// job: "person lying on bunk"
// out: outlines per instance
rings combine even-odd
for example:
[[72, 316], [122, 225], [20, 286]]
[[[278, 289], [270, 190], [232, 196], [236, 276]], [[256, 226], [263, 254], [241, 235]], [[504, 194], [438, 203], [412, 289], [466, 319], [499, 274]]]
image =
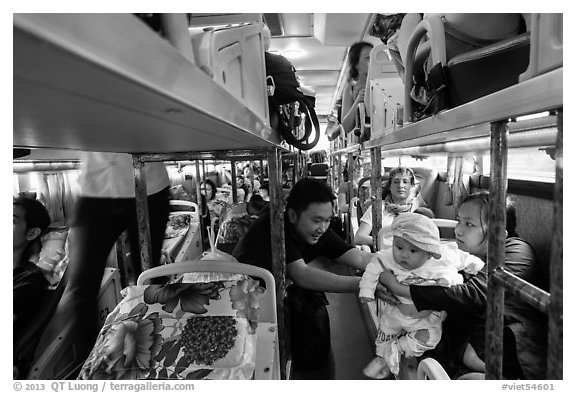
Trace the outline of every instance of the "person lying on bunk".
[[[397, 296], [411, 299], [414, 304], [414, 312], [422, 310], [445, 310], [448, 314], [443, 326], [442, 339], [435, 349], [427, 352], [424, 356], [436, 358], [452, 378], [457, 378], [471, 371], [484, 372], [487, 279], [486, 267], [475, 276], [465, 276], [465, 283], [449, 287], [406, 285], [399, 283], [392, 273], [386, 271], [381, 274], [380, 283]], [[546, 352], [547, 326], [546, 317], [517, 296], [507, 292], [505, 299], [503, 346], [503, 377], [507, 379], [546, 379]], [[458, 222], [455, 232], [458, 248], [486, 260], [488, 248], [489, 212], [489, 194], [485, 190], [467, 196], [459, 207], [457, 217]], [[507, 271], [529, 282], [536, 283], [536, 264], [534, 251], [531, 246], [516, 234], [516, 211], [513, 201], [507, 197], [506, 204], [506, 218], [505, 267]], [[475, 377], [483, 377], [482, 373]], [[394, 302], [393, 298], [386, 301]]]
[[42, 247], [41, 236], [46, 232], [51, 220], [48, 211], [42, 203], [36, 200], [21, 196], [13, 199], [13, 309], [14, 333], [26, 326], [29, 321], [33, 318], [49, 284], [36, 264]]
[[[475, 274], [485, 265], [482, 260], [466, 252], [441, 244], [439, 230], [431, 219], [422, 214], [409, 212], [397, 215], [392, 222], [393, 247], [376, 253], [367, 267], [360, 282], [359, 299], [365, 303], [373, 301], [380, 274], [385, 270], [390, 270], [399, 282], [404, 284], [449, 286], [463, 283], [463, 278], [459, 271], [463, 271], [469, 274]], [[446, 311], [423, 310], [417, 313], [406, 312], [403, 304], [412, 304], [411, 300], [399, 296], [400, 304], [394, 305], [388, 303], [380, 310], [376, 343], [376, 356], [363, 370], [365, 375], [374, 379], [383, 379], [389, 377], [391, 373], [398, 376], [401, 355], [408, 357], [417, 357], [436, 346], [440, 340], [442, 332], [442, 322], [446, 316]]]
[[[348, 244], [334, 233], [329, 227], [334, 208], [334, 195], [332, 189], [326, 182], [312, 178], [304, 178], [295, 184], [289, 194], [284, 215], [286, 275], [291, 284], [287, 288], [287, 296], [285, 300], [286, 319], [289, 330], [294, 379], [334, 379], [334, 360], [331, 347], [329, 318], [327, 308], [328, 302], [324, 292], [350, 293], [357, 292], [359, 288], [360, 277], [334, 274], [328, 270], [333, 263], [342, 264], [364, 271], [371, 256]], [[234, 249], [233, 254], [239, 262], [255, 265], [273, 271], [272, 261], [270, 212], [266, 211], [250, 228]]]
[[[396, 216], [403, 212], [411, 212], [420, 207], [428, 206], [420, 194], [416, 195], [414, 193], [416, 186], [415, 175], [412, 169], [402, 166], [394, 168], [390, 171], [386, 187], [387, 193], [384, 197], [382, 205], [382, 229], [387, 230]], [[371, 233], [373, 220], [372, 217], [372, 206], [369, 206], [365, 213], [361, 216], [359, 227], [354, 237], [354, 243], [357, 245], [367, 245], [371, 246], [373, 241]], [[392, 235], [385, 237], [385, 246], [389, 248], [392, 244]]]

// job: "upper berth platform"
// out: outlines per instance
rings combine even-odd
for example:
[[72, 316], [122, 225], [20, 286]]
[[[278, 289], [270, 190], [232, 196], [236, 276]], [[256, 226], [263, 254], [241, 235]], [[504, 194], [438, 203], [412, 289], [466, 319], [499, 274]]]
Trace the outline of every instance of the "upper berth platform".
[[263, 120], [186, 58], [172, 45], [131, 14], [14, 14], [14, 62], [14, 113], [13, 146], [135, 153], [157, 153], [243, 149], [267, 149], [280, 146], [280, 136]]
[[[372, 130], [374, 138], [360, 145], [350, 146], [334, 153], [354, 152], [364, 149], [370, 149], [376, 147], [384, 147], [388, 150], [393, 149], [406, 149], [417, 148], [428, 145], [441, 144], [445, 142], [465, 141], [471, 138], [486, 137], [490, 136], [490, 121], [503, 120], [540, 112], [557, 109], [563, 106], [563, 67], [554, 70], [527, 80], [457, 107], [443, 111], [417, 122], [409, 123], [395, 130]], [[556, 122], [544, 119], [542, 120], [530, 120], [517, 122], [510, 132], [556, 128]]]

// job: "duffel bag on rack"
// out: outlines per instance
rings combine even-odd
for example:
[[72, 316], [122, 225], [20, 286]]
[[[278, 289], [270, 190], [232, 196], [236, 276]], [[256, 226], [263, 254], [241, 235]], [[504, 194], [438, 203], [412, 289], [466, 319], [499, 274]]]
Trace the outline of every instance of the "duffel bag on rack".
[[[317, 145], [320, 135], [319, 123], [314, 109], [315, 99], [312, 95], [304, 93], [296, 77], [295, 70], [289, 60], [282, 56], [265, 52], [266, 75], [271, 128], [276, 129], [289, 144], [301, 150], [309, 150]], [[308, 142], [314, 130], [315, 134], [312, 141]]]

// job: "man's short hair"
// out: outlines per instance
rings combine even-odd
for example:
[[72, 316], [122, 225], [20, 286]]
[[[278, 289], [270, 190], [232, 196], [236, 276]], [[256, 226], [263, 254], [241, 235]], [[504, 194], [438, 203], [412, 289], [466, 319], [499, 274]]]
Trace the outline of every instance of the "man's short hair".
[[334, 205], [335, 196], [330, 186], [325, 181], [312, 178], [303, 178], [293, 186], [287, 199], [286, 210], [293, 209], [298, 214], [306, 210], [311, 203], [323, 203], [328, 202]]
[[27, 229], [36, 228], [40, 228], [40, 236], [42, 236], [47, 230], [51, 222], [50, 216], [45, 206], [37, 200], [21, 196], [13, 199], [13, 205], [22, 207], [25, 212], [25, 218]]

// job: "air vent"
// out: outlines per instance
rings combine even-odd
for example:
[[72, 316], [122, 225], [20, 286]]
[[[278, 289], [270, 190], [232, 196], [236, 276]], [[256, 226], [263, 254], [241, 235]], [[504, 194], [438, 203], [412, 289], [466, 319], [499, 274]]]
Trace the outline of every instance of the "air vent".
[[271, 37], [279, 36], [284, 36], [284, 31], [280, 14], [276, 13], [263, 13], [264, 21], [269, 28], [271, 33]]

